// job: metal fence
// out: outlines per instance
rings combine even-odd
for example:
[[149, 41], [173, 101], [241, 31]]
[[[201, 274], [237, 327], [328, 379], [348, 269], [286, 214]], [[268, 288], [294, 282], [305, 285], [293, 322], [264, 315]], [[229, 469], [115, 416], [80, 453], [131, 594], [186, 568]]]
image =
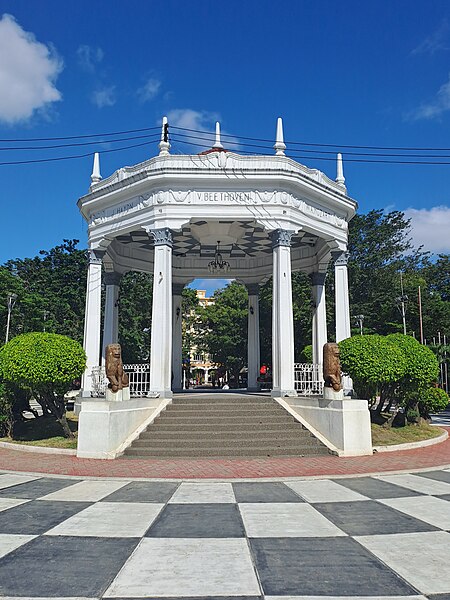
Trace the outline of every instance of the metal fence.
[[[322, 370], [321, 366], [317, 364], [301, 363], [295, 363], [294, 368], [295, 390], [301, 395], [319, 395], [323, 394], [323, 385]], [[150, 390], [150, 365], [144, 363], [140, 364], [124, 364], [124, 371], [129, 375], [130, 391], [131, 396], [138, 397], [146, 396]], [[108, 383], [104, 366], [98, 366], [92, 368], [92, 375], [93, 383], [92, 396], [97, 397], [104, 396]]]
[[[145, 363], [141, 364], [124, 364], [124, 371], [129, 375], [130, 395], [136, 397], [146, 396], [150, 389], [150, 365]], [[92, 368], [92, 377], [93, 383], [92, 396], [97, 397], [104, 396], [108, 383], [104, 366], [98, 366]]]
[[320, 364], [298, 363], [294, 363], [294, 372], [295, 390], [301, 395], [323, 395], [323, 386], [324, 384], [322, 374], [322, 368]]

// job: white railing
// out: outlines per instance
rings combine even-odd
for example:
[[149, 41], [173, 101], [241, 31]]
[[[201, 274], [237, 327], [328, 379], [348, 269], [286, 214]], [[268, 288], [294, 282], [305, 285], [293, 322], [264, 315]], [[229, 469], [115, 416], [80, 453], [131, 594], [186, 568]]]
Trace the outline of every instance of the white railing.
[[[294, 363], [294, 372], [295, 390], [301, 395], [323, 395], [323, 384], [322, 369], [321, 365], [305, 363]], [[130, 391], [131, 396], [146, 396], [150, 390], [150, 365], [143, 363], [141, 364], [124, 364], [124, 370], [129, 375]], [[97, 397], [104, 396], [108, 383], [104, 366], [92, 367], [92, 375], [93, 385], [92, 396]]]
[[301, 395], [323, 395], [323, 386], [324, 384], [322, 374], [322, 366], [318, 364], [300, 363], [294, 363], [294, 372], [295, 390]]
[[[129, 375], [130, 395], [135, 397], [138, 396], [146, 396], [150, 389], [150, 365], [144, 363], [140, 364], [124, 364], [124, 371]], [[97, 366], [92, 368], [92, 379], [93, 383], [92, 396], [97, 397], [104, 396], [108, 383], [104, 366]]]

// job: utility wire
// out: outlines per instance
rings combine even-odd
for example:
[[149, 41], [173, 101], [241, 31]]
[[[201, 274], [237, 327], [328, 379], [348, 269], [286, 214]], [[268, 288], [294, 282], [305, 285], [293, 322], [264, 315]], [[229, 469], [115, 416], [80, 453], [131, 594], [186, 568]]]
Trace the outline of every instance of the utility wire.
[[124, 135], [132, 133], [137, 133], [146, 131], [161, 130], [160, 126], [155, 127], [136, 129], [115, 132], [92, 134], [81, 135], [75, 136], [55, 137], [43, 138], [18, 138], [14, 139], [12, 138], [0, 139], [0, 142], [17, 142], [52, 141], [78, 139], [88, 138], [109, 136], [118, 135]]
[[124, 137], [115, 139], [103, 140], [98, 140], [87, 142], [83, 142], [63, 144], [36, 146], [10, 147], [0, 147], [0, 151], [8, 151], [43, 150], [62, 148], [76, 147], [92, 145], [109, 144], [139, 139], [148, 139], [149, 141], [160, 138], [160, 133], [151, 134], [138, 136]]

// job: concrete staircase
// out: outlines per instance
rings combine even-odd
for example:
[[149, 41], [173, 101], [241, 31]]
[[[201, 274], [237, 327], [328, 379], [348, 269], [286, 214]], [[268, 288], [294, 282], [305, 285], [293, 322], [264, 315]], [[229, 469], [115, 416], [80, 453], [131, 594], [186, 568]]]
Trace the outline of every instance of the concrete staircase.
[[329, 453], [328, 449], [274, 400], [267, 396], [260, 395], [223, 393], [190, 394], [175, 396], [172, 404], [139, 436], [125, 452], [124, 457], [153, 457], [157, 458], [184, 457], [220, 457], [224, 458], [243, 457], [275, 457], [325, 455]]

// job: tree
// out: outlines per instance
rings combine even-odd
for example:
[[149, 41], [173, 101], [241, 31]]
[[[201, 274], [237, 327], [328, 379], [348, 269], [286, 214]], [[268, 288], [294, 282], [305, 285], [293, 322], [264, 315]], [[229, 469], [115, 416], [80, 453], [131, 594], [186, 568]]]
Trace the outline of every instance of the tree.
[[13, 384], [23, 388], [31, 388], [33, 394], [43, 407], [53, 414], [62, 427], [66, 437], [74, 437], [67, 423], [65, 412], [64, 394], [69, 390], [73, 381], [81, 377], [86, 365], [86, 356], [80, 344], [76, 341], [58, 334], [37, 332], [18, 335], [0, 349], [0, 377], [4, 382]]
[[144, 362], [149, 360], [151, 333], [153, 280], [151, 274], [131, 271], [122, 276], [120, 284], [119, 299], [119, 342], [122, 347], [122, 355], [124, 363], [137, 363]]
[[247, 331], [248, 309], [248, 295], [245, 286], [236, 282], [233, 282], [223, 289], [217, 290], [214, 295], [214, 303], [204, 308], [200, 313], [204, 333], [198, 344], [209, 353], [213, 361], [222, 365], [224, 369], [230, 372], [237, 383], [240, 370], [247, 364]]

